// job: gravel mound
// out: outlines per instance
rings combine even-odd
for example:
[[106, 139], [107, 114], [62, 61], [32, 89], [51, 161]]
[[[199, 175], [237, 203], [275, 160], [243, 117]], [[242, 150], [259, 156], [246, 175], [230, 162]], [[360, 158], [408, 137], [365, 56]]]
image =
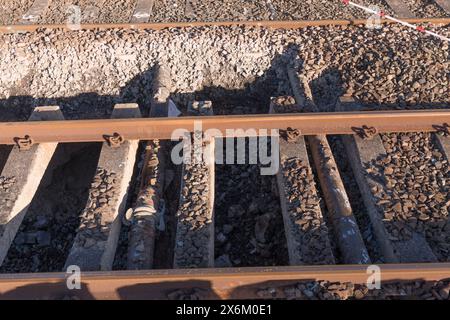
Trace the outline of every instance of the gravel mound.
[[286, 299], [290, 300], [294, 299], [299, 300], [364, 300], [415, 300], [419, 299], [426, 300], [449, 300], [450, 284], [448, 280], [440, 281], [430, 281], [416, 280], [418, 281], [398, 282], [390, 282], [382, 283], [380, 289], [369, 289], [366, 285], [354, 284], [350, 282], [342, 282], [338, 283], [326, 281], [304, 281], [297, 284], [280, 287], [265, 288], [257, 291], [258, 297], [264, 299]]
[[382, 135], [383, 141], [387, 154], [386, 159], [379, 159], [374, 166], [379, 176], [384, 175], [387, 187], [387, 193], [376, 194], [380, 204], [384, 209], [383, 221], [393, 241], [406, 240], [412, 237], [413, 231], [424, 235], [436, 256], [441, 261], [450, 261], [450, 222], [448, 218], [450, 203], [450, 178], [448, 162], [439, 150], [433, 145], [430, 134], [416, 134], [396, 134]]
[[[302, 1], [290, 0], [224, 0], [220, 1], [210, 0], [159, 0], [154, 2], [153, 8], [149, 22], [240, 21], [282, 20], [365, 19], [372, 15], [363, 10], [350, 6], [344, 5], [341, 0], [306, 0]], [[129, 23], [138, 0], [106, 0], [102, 1], [88, 0], [60, 0], [50, 2], [49, 6], [44, 11], [37, 23], [42, 24], [61, 24], [73, 20], [77, 13], [80, 23]], [[32, 0], [14, 0], [10, 1], [0, 0], [0, 24], [19, 23], [22, 15], [30, 8], [33, 2]], [[404, 0], [405, 6], [418, 18], [436, 17], [445, 17], [449, 15], [432, 0]], [[355, 2], [367, 7], [380, 9], [393, 16], [397, 16], [384, 0], [356, 0]]]
[[288, 257], [282, 217], [279, 199], [276, 193], [276, 183], [275, 176], [261, 176], [259, 165], [216, 165], [215, 230], [216, 239], [215, 244], [216, 267], [227, 267], [288, 265]]
[[123, 0], [117, 1], [109, 0], [105, 0], [101, 2], [93, 0], [63, 0], [61, 1], [51, 1], [48, 7], [44, 11], [39, 20], [38, 23], [43, 24], [61, 24], [69, 22], [90, 23], [129, 23], [136, 4], [136, 0]]
[[415, 16], [420, 18], [433, 17], [445, 17], [449, 15], [438, 5], [432, 0], [409, 0], [405, 1], [405, 5], [413, 12]]
[[[167, 65], [173, 82], [172, 92], [179, 95], [208, 90], [212, 92], [252, 89], [252, 84], [262, 82], [270, 85], [264, 94], [275, 96], [286, 93], [286, 85], [278, 85], [286, 80], [285, 65], [298, 57], [301, 71], [316, 85], [316, 96], [329, 102], [323, 109], [333, 110], [336, 99], [345, 92], [352, 94], [355, 98], [378, 108], [391, 103], [393, 108], [423, 108], [440, 103], [444, 105], [450, 101], [448, 44], [399, 26], [387, 26], [379, 30], [371, 30], [361, 27], [308, 28], [299, 30], [273, 30], [261, 28], [234, 27], [173, 29], [158, 31], [86, 31], [63, 33], [57, 30], [41, 30], [35, 33], [0, 35], [0, 106], [3, 118], [26, 119], [34, 105], [59, 104], [67, 118], [104, 116], [110, 115], [114, 102], [137, 102], [144, 106], [148, 105], [154, 65], [158, 63]], [[255, 113], [267, 113], [268, 103], [257, 107]], [[448, 26], [436, 29], [443, 34], [450, 34]]]

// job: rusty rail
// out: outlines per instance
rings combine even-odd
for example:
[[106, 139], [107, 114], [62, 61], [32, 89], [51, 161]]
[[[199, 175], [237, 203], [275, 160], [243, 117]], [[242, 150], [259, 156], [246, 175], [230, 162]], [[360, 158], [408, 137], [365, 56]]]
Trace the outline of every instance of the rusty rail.
[[[278, 29], [295, 29], [318, 26], [334, 26], [357, 25], [364, 25], [367, 19], [353, 19], [351, 20], [304, 20], [282, 21], [269, 21], [265, 20], [257, 21], [226, 21], [220, 22], [216, 21], [212, 22], [181, 22], [159, 23], [123, 23], [101, 24], [81, 24], [78, 30], [107, 29], [113, 29], [158, 30], [172, 28], [201, 27], [214, 26], [224, 26], [222, 27], [233, 26], [264, 27]], [[0, 26], [0, 33], [23, 32], [33, 32], [41, 28], [54, 29], [61, 29], [67, 31], [74, 31], [74, 25], [64, 24], [23, 24], [21, 25], [12, 25]], [[450, 18], [412, 18], [410, 19], [403, 19], [403, 21], [421, 24], [428, 23], [434, 25], [445, 25], [450, 23]], [[381, 23], [388, 24], [394, 23], [386, 19], [382, 19]]]
[[[0, 299], [24, 299], [69, 298], [73, 297], [85, 299], [165, 299], [170, 298], [170, 293], [174, 291], [195, 289], [202, 293], [202, 299], [227, 298], [233, 298], [238, 299], [256, 297], [256, 292], [260, 289], [282, 286], [308, 280], [312, 281], [351, 282], [355, 284], [365, 284], [368, 278], [367, 265], [339, 265], [333, 266], [258, 267], [246, 268], [204, 269], [170, 270], [126, 271], [102, 272], [86, 272], [81, 275], [81, 290], [67, 290], [65, 273], [11, 274], [0, 275]], [[434, 281], [450, 278], [450, 263], [432, 263], [430, 264], [389, 264], [381, 265], [381, 283], [400, 281], [413, 281], [417, 280]]]
[[[135, 139], [143, 140], [160, 139], [170, 139], [174, 131], [178, 129], [183, 129], [190, 133], [196, 130], [216, 129], [212, 135], [235, 136], [244, 136], [267, 135], [271, 133], [260, 129], [285, 129], [289, 127], [300, 130], [301, 134], [306, 135], [335, 134], [353, 134], [360, 128], [366, 127], [375, 128], [378, 133], [389, 132], [433, 132], [445, 123], [450, 123], [450, 110], [442, 110], [372, 111], [347, 112], [311, 113], [264, 115], [213, 116], [197, 117], [124, 119], [76, 120], [54, 121], [16, 122], [6, 122], [0, 123], [0, 144], [14, 144], [25, 139], [31, 143], [60, 142], [87, 142], [102, 141], [112, 137], [130, 140]], [[249, 127], [254, 130], [245, 132]], [[230, 132], [238, 129], [242, 132]], [[201, 128], [197, 127], [201, 124]]]

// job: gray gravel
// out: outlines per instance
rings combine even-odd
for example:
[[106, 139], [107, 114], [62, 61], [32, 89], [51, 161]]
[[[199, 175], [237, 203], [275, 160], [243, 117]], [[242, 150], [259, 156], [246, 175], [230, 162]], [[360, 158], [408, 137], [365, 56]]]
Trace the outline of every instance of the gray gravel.
[[92, 181], [87, 204], [80, 216], [80, 224], [77, 230], [77, 236], [75, 239], [75, 244], [80, 247], [86, 248], [90, 248], [94, 246], [102, 246], [107, 241], [110, 231], [110, 226], [111, 222], [107, 221], [105, 222], [101, 215], [110, 214], [111, 210], [107, 205], [112, 205], [112, 201], [117, 197], [116, 195], [118, 187], [117, 184], [116, 173], [108, 170], [101, 167], [97, 167], [95, 175]]
[[[39, 23], [53, 23], [57, 24], [64, 23], [68, 21], [74, 22], [78, 21], [82, 23], [99, 22], [99, 16], [101, 11], [103, 7], [98, 1], [92, 0], [63, 0], [61, 1], [51, 1], [49, 6], [42, 14], [38, 22]], [[78, 6], [80, 10], [79, 12], [71, 6]], [[74, 16], [79, 13], [79, 16]], [[80, 19], [78, 20], [71, 20], [73, 19]]]
[[[38, 23], [60, 24], [70, 21], [76, 17], [80, 23], [128, 23], [136, 5], [136, 0], [105, 0], [101, 1], [89, 0], [63, 0], [61, 1], [51, 1], [48, 7], [41, 16]], [[71, 8], [76, 5], [78, 9]], [[74, 15], [79, 14], [78, 17]]]
[[[210, 189], [209, 182], [211, 178], [207, 165], [204, 161], [198, 161], [194, 160], [196, 152], [195, 145], [192, 149], [192, 162], [184, 165], [184, 169], [182, 178], [180, 207], [176, 215], [178, 220], [175, 242], [174, 263], [178, 268], [185, 268], [206, 267], [211, 266], [210, 248], [213, 241], [212, 210], [209, 205], [210, 197]], [[194, 133], [201, 136], [203, 132]]]
[[22, 17], [27, 11], [34, 1], [35, 0], [0, 0], [0, 25], [19, 24]]
[[[208, 0], [204, 1], [196, 0], [187, 1], [173, 0], [163, 0], [155, 2], [152, 18], [152, 21], [159, 22], [181, 22], [204, 21], [244, 21], [267, 20], [307, 20], [330, 19], [348, 19], [369, 17], [364, 11], [348, 7], [343, 5], [341, 1], [324, 0], [309, 0], [305, 1], [285, 0], [259, 0], [255, 1], [243, 0], [230, 0], [220, 1]], [[382, 7], [383, 1], [371, 1], [365, 2], [369, 5], [376, 4]]]
[[[391, 26], [375, 31], [360, 27], [311, 28], [288, 31], [238, 27], [222, 28], [189, 28], [184, 31], [177, 29], [158, 31], [89, 31], [62, 33], [58, 31], [41, 30], [35, 33], [0, 35], [0, 105], [3, 119], [26, 119], [35, 104], [59, 104], [67, 118], [80, 117], [106, 117], [111, 111], [115, 102], [136, 102], [148, 105], [152, 78], [152, 68], [157, 63], [167, 64], [173, 83], [172, 91], [175, 95], [186, 94], [207, 89], [218, 92], [220, 88], [242, 90], [246, 84], [262, 82], [274, 84], [266, 94], [275, 96], [284, 93], [285, 89], [276, 86], [286, 78], [284, 65], [299, 55], [301, 70], [313, 81], [330, 83], [332, 98], [328, 104], [332, 107], [338, 96], [347, 91], [362, 102], [372, 102], [376, 108], [381, 103], [397, 103], [394, 107], [425, 108], [430, 104], [447, 103], [450, 99], [448, 70], [450, 66], [448, 55], [448, 44], [398, 26]], [[268, 103], [264, 105], [258, 105], [253, 112], [267, 113]], [[437, 29], [444, 34], [449, 34], [449, 27]], [[333, 72], [340, 80], [327, 79]], [[415, 83], [426, 82], [419, 87]]]
[[350, 282], [341, 282], [333, 283], [326, 281], [302, 281], [295, 285], [291, 285], [276, 287], [271, 287], [258, 290], [257, 294], [259, 298], [266, 299], [311, 300], [372, 300], [376, 299], [389, 300], [449, 300], [450, 284], [448, 280], [427, 282], [420, 280], [415, 281], [401, 282], [390, 282], [382, 283], [380, 289], [368, 289], [366, 285], [354, 284]]
[[[366, 104], [368, 108], [424, 108], [441, 105], [445, 106], [450, 100], [449, 79], [447, 70], [450, 66], [448, 42], [443, 42], [429, 38], [423, 38], [412, 30], [405, 30], [398, 26], [390, 26], [371, 32], [370, 38], [365, 38], [363, 34], [353, 34], [353, 36], [342, 38], [338, 36], [331, 42], [326, 43], [322, 37], [314, 37], [311, 41], [319, 41], [325, 50], [317, 51], [314, 47], [302, 49], [299, 55], [301, 68], [301, 72], [310, 80], [317, 99], [324, 101], [321, 105], [323, 110], [333, 110], [339, 96], [346, 93]], [[441, 33], [448, 36], [449, 32], [442, 29]], [[425, 40], [421, 45], [417, 46], [417, 41]]]
[[[247, 21], [270, 20], [307, 20], [367, 18], [371, 15], [360, 9], [343, 5], [341, 0], [307, 0], [303, 1], [289, 0], [226, 0], [222, 1], [208, 0], [156, 0], [154, 5], [149, 22], [181, 22], [204, 21]], [[65, 23], [75, 13], [69, 6], [78, 6], [80, 10], [80, 23], [125, 23], [130, 22], [137, 0], [105, 0], [101, 1], [89, 0], [60, 0], [58, 1], [51, 1], [49, 7], [45, 10], [37, 23]], [[0, 24], [19, 23], [21, 17], [32, 4], [33, 0], [14, 0], [10, 1], [1, 0]], [[405, 0], [405, 5], [418, 17], [442, 17], [449, 16], [432, 0]], [[396, 15], [383, 0], [362, 0], [356, 2], [369, 7], [376, 6], [391, 15]]]
[[449, 15], [446, 12], [432, 0], [407, 0], [409, 1], [404, 1], [407, 7], [412, 11], [415, 16], [420, 18], [433, 17], [445, 17]]
[[108, 10], [102, 10], [100, 16], [100, 21], [103, 23], [126, 23], [130, 22], [130, 18], [134, 10], [137, 0], [105, 0], [102, 7], [104, 8], [108, 8]]
[[[293, 284], [280, 284], [271, 286], [257, 287], [246, 288], [245, 292], [255, 298], [264, 299], [310, 300], [373, 300], [377, 299], [390, 300], [449, 300], [450, 284], [447, 278], [439, 281], [425, 281], [421, 280], [402, 282], [397, 281], [391, 282], [383, 282], [380, 289], [369, 289], [365, 284], [356, 284], [348, 282], [310, 281], [306, 280]], [[186, 289], [177, 289], [168, 293], [166, 297], [170, 300], [193, 300], [212, 299], [217, 298], [212, 291], [199, 288], [190, 288]], [[237, 289], [234, 294], [237, 298], [244, 290]]]
[[387, 155], [386, 159], [379, 159], [374, 167], [379, 176], [385, 175], [387, 192], [378, 194], [379, 203], [384, 209], [384, 215], [383, 219], [392, 241], [411, 239], [413, 231], [423, 234], [439, 261], [450, 261], [450, 221], [448, 217], [450, 205], [450, 178], [448, 162], [439, 150], [433, 145], [430, 134], [391, 134], [382, 136]]
[[216, 266], [229, 267], [288, 265], [288, 257], [286, 240], [279, 200], [276, 189], [276, 180], [274, 176], [261, 176], [259, 165], [216, 165], [216, 190], [215, 213], [215, 246]]
[[317, 209], [320, 205], [320, 199], [313, 188], [315, 185], [314, 178], [310, 167], [295, 159], [282, 162], [283, 172], [284, 178], [290, 187], [285, 190], [286, 196], [293, 200], [288, 205], [289, 212], [295, 211], [297, 214], [291, 214], [291, 219], [297, 219], [293, 222], [300, 226], [301, 236], [295, 237], [301, 239], [302, 245], [302, 255], [301, 259], [307, 264], [333, 264], [334, 260], [328, 235], [328, 230], [323, 217]]

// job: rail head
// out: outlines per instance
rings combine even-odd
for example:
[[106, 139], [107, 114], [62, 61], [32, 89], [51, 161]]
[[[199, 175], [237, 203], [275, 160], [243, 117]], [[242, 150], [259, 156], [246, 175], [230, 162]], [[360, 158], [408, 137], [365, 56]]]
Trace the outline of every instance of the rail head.
[[379, 133], [400, 132], [435, 132], [443, 128], [447, 128], [450, 123], [450, 110], [446, 109], [434, 110], [376, 111], [307, 113], [288, 114], [238, 115], [168, 118], [116, 119], [80, 120], [17, 122], [0, 122], [0, 144], [15, 144], [22, 139], [27, 138], [33, 143], [59, 142], [63, 143], [72, 142], [102, 142], [107, 137], [119, 135], [126, 140], [181, 139], [186, 134], [196, 131], [202, 131], [211, 137], [263, 136], [278, 135], [278, 129], [283, 130], [289, 128], [298, 129], [302, 135], [339, 134], [355, 134], [367, 127]]

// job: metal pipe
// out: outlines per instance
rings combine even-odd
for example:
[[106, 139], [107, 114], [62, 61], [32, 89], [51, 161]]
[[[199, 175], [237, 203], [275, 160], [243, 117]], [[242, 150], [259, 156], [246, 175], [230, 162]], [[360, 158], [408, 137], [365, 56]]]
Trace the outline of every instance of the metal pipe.
[[[131, 224], [128, 248], [127, 263], [127, 269], [131, 270], [144, 269], [152, 269], [154, 259], [156, 230], [164, 212], [158, 212], [160, 209], [160, 201], [163, 197], [163, 191], [165, 184], [164, 170], [165, 168], [165, 154], [168, 148], [165, 142], [155, 139], [147, 142], [144, 164], [142, 170], [140, 189], [130, 222]], [[155, 71], [155, 79], [153, 87], [153, 94], [149, 113], [151, 117], [167, 117], [168, 113], [167, 102], [170, 95], [171, 81], [168, 69], [163, 65], [158, 65]]]

